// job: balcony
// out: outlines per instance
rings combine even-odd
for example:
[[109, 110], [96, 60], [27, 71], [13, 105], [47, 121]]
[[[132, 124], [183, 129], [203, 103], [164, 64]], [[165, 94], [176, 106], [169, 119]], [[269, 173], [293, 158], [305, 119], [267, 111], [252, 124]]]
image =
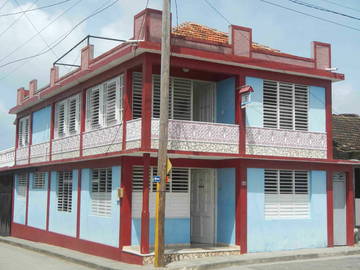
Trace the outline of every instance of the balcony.
[[14, 148], [9, 148], [11, 149], [5, 149], [7, 150], [0, 151], [0, 168], [5, 167], [9, 167], [13, 166], [15, 162], [15, 152]]

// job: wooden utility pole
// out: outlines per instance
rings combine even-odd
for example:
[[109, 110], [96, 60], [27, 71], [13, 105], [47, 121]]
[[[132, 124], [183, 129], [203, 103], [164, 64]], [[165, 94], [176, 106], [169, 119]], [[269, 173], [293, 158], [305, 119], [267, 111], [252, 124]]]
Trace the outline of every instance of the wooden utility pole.
[[155, 241], [155, 254], [154, 267], [161, 267], [165, 266], [164, 249], [164, 232], [165, 210], [166, 182], [166, 177], [167, 173], [166, 169], [167, 159], [168, 131], [168, 109], [169, 97], [170, 63], [170, 0], [163, 0], [162, 23], [161, 61], [161, 76], [160, 99], [160, 123], [159, 140], [158, 163], [158, 168], [157, 172], [160, 177], [160, 183], [157, 184], [156, 203], [156, 208]]

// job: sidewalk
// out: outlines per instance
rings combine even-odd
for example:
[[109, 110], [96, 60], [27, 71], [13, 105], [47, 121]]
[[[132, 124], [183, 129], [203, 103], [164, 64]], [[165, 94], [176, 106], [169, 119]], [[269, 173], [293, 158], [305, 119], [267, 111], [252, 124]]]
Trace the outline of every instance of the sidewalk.
[[[360, 246], [342, 247], [329, 248], [307, 249], [266, 253], [253, 253], [242, 255], [222, 256], [188, 260], [170, 263], [166, 268], [173, 270], [187, 270], [218, 269], [233, 266], [241, 266], [254, 264], [278, 262], [283, 262], [300, 260], [352, 255], [360, 255]], [[59, 258], [86, 266], [90, 268], [106, 270], [133, 270], [156, 269], [151, 266], [140, 266], [128, 264], [82, 253], [68, 249], [30, 241], [11, 237], [0, 237], [0, 242], [6, 243]]]

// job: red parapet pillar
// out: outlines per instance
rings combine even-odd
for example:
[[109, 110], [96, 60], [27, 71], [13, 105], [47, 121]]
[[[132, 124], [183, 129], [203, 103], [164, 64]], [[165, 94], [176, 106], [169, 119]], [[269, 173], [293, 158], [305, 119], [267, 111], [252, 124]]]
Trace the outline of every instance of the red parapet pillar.
[[333, 247], [334, 245], [334, 228], [333, 215], [334, 211], [333, 206], [333, 172], [329, 170], [328, 172], [327, 170], [327, 186], [326, 184], [327, 190], [327, 231], [328, 247]]
[[130, 70], [126, 70], [124, 78], [125, 82], [125, 87], [123, 101], [123, 135], [122, 148], [124, 152], [126, 149], [126, 143], [127, 131], [126, 129], [127, 121], [132, 119], [132, 71]]
[[143, 79], [142, 104], [142, 122], [141, 127], [142, 125], [141, 134], [142, 132], [141, 141], [141, 149], [144, 151], [151, 149], [151, 124], [152, 102], [152, 63], [149, 58], [145, 55], [142, 68], [143, 75]]
[[148, 254], [149, 252], [149, 187], [150, 165], [150, 154], [146, 153], [143, 156], [143, 161], [144, 165], [143, 170], [143, 196], [142, 205], [141, 226], [141, 254]]
[[354, 183], [353, 176], [354, 178], [353, 168], [351, 167], [349, 171], [346, 174], [347, 179], [346, 184], [346, 191], [347, 189], [346, 196], [346, 217], [347, 227], [346, 225], [347, 231], [347, 245], [352, 246], [350, 245], [354, 245], [354, 227], [355, 229], [354, 216], [355, 212], [354, 211]]

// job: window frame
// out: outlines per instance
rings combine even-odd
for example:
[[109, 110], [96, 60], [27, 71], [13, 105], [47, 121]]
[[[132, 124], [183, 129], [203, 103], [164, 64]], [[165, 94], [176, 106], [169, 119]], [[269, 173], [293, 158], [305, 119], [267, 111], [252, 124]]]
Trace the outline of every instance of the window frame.
[[[19, 173], [21, 174], [17, 174], [17, 198], [20, 199], [25, 200], [27, 196], [27, 189], [29, 178], [28, 180], [29, 176], [28, 173]], [[23, 176], [24, 178], [21, 182], [20, 176]]]
[[[80, 112], [81, 104], [80, 93], [74, 95], [56, 103], [55, 106], [54, 132], [54, 137], [55, 139], [68, 137], [74, 135], [79, 134], [80, 132]], [[75, 132], [70, 131], [70, 103], [74, 100], [76, 101], [75, 122]], [[61, 105], [64, 105], [64, 121], [63, 125], [64, 127], [63, 134], [59, 134], [59, 128], [60, 124], [59, 119], [59, 109]]]
[[[71, 213], [72, 213], [73, 209], [73, 196], [74, 180], [74, 174], [72, 170], [67, 171], [63, 170], [65, 171], [57, 171], [57, 183], [56, 181], [57, 187], [56, 192], [57, 204], [57, 208], [56, 208], [58, 212]], [[63, 186], [61, 191], [60, 190], [60, 179], [62, 173], [63, 181]], [[64, 191], [68, 192], [70, 192], [66, 195]], [[67, 177], [69, 173], [70, 177], [68, 179]], [[71, 183], [71, 188], [68, 187]], [[60, 195], [60, 191], [61, 192], [61, 198]], [[64, 185], [67, 184], [67, 187]]]
[[[29, 115], [19, 119], [18, 126], [18, 147], [25, 147], [29, 146], [30, 142], [30, 134], [31, 130], [30, 125], [31, 127], [30, 119], [30, 115]], [[27, 128], [27, 133], [26, 130], [26, 120], [28, 125]]]
[[[90, 131], [117, 125], [122, 123], [123, 117], [123, 103], [124, 81], [124, 74], [120, 74], [120, 75], [105, 81], [90, 88], [86, 90], [86, 125], [86, 130]], [[108, 89], [107, 86], [115, 81], [116, 86], [115, 91], [115, 120], [112, 124], [107, 122], [107, 113], [106, 106], [108, 101], [107, 98], [107, 93]], [[99, 98], [98, 121], [97, 125], [92, 124], [93, 114], [93, 110], [91, 106], [91, 96], [94, 91], [99, 91]]]

